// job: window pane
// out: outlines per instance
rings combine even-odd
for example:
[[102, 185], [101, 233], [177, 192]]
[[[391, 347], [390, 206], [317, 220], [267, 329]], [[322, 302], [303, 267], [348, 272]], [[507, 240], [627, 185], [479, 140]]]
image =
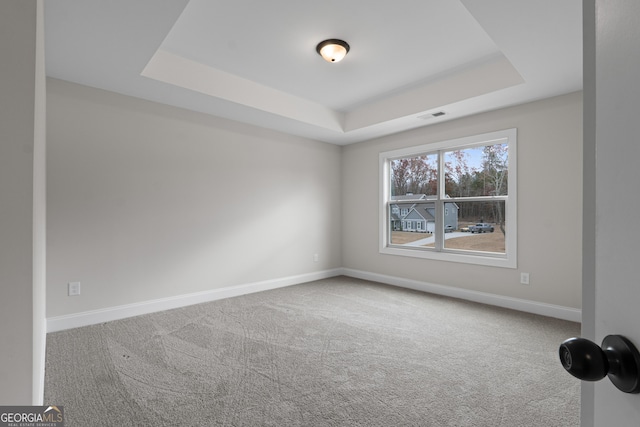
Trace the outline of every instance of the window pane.
[[437, 194], [437, 154], [429, 154], [392, 160], [390, 162], [390, 177], [391, 181], [390, 186], [392, 199], [402, 196], [421, 196], [433, 196]]
[[445, 174], [445, 191], [448, 196], [455, 197], [491, 196], [508, 195], [508, 143], [497, 144], [444, 152]]
[[[392, 201], [389, 206], [389, 228], [390, 244], [395, 245], [404, 245], [414, 247], [419, 247], [433, 241], [433, 232], [435, 225], [435, 221], [434, 203], [409, 203], [400, 201], [394, 202]], [[427, 208], [431, 208], [430, 212]]]
[[507, 227], [505, 221], [505, 201], [484, 201], [482, 202], [457, 202], [459, 216], [458, 221], [458, 229], [449, 233], [445, 233], [445, 240], [444, 245], [445, 249], [455, 249], [506, 254], [505, 245]]

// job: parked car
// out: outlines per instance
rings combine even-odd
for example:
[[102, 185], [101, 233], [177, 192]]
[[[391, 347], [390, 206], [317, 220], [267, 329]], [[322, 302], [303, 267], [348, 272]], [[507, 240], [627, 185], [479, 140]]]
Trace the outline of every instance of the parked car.
[[455, 231], [455, 228], [451, 225], [446, 225], [444, 229], [445, 234], [446, 233]]
[[469, 226], [463, 226], [465, 227], [461, 227], [460, 230], [462, 232], [469, 232], [470, 230]]
[[477, 233], [494, 232], [494, 228], [491, 224], [485, 223], [478, 223], [469, 227], [469, 231], [472, 233]]

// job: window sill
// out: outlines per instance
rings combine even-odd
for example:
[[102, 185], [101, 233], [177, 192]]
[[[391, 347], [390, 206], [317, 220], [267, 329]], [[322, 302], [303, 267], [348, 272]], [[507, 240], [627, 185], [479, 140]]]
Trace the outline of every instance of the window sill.
[[494, 255], [483, 255], [476, 253], [448, 252], [439, 252], [427, 249], [422, 250], [413, 248], [409, 249], [393, 246], [380, 247], [380, 254], [401, 256], [442, 261], [497, 267], [517, 269], [517, 262], [515, 257], [507, 257], [507, 255], [498, 254]]

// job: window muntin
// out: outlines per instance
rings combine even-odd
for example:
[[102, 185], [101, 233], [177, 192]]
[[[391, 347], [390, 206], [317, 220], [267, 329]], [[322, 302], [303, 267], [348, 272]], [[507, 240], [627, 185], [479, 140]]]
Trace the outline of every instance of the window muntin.
[[[380, 253], [516, 268], [516, 226], [516, 129], [502, 131], [387, 152], [380, 154], [381, 182], [381, 216]], [[421, 227], [417, 230], [416, 221], [420, 221]], [[479, 230], [468, 231], [471, 225]], [[507, 224], [512, 232], [507, 233]]]

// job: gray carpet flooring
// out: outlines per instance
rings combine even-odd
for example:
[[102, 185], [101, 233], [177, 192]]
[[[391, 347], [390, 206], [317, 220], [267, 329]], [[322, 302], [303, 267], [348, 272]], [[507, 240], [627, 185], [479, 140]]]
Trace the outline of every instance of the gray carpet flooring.
[[565, 338], [579, 335], [579, 324], [343, 277], [330, 279], [50, 334], [47, 338], [45, 403], [64, 406], [67, 427], [116, 426], [386, 426], [579, 426], [579, 381], [567, 374], [559, 362], [556, 349]]

